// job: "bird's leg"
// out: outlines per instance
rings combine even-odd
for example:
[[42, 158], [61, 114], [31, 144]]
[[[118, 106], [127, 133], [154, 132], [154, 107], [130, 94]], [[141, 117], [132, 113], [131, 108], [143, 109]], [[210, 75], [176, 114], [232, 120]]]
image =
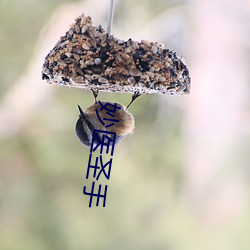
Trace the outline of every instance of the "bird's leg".
[[98, 90], [93, 90], [91, 87], [91, 90], [93, 94], [95, 102], [96, 103], [97, 103], [97, 99], [95, 99], [99, 96], [98, 95], [99, 90], [97, 89]]
[[140, 91], [135, 92], [132, 96], [132, 99], [128, 105], [127, 104], [126, 110], [130, 107], [133, 102], [140, 96], [142, 95], [138, 92]]

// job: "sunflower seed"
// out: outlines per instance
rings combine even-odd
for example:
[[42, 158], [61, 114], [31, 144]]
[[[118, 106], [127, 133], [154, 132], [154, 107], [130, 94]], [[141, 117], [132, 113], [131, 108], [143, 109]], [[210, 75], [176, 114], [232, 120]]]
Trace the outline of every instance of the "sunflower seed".
[[129, 74], [132, 76], [141, 76], [142, 74], [140, 71], [134, 68], [130, 68], [129, 70]]
[[151, 48], [151, 51], [155, 54], [156, 54], [158, 50], [157, 46], [153, 45]]
[[82, 83], [83, 81], [83, 77], [82, 76], [78, 76], [76, 77], [72, 77], [72, 80], [77, 83]]
[[80, 60], [80, 56], [77, 54], [74, 53], [72, 54], [74, 58], [78, 61]]
[[57, 61], [60, 66], [66, 66], [67, 64], [61, 59], [60, 59]]
[[101, 83], [108, 84], [110, 82], [105, 78], [102, 77], [97, 80]]
[[143, 81], [149, 81], [149, 76], [147, 75], [143, 75], [139, 78]]
[[98, 79], [102, 76], [101, 75], [95, 74], [93, 74], [91, 78], [94, 80], [94, 79]]
[[146, 40], [143, 40], [140, 42], [148, 47], [150, 47], [150, 42]]
[[90, 48], [87, 44], [83, 43], [82, 46], [83, 49], [85, 50], [89, 50]]
[[73, 53], [67, 52], [66, 51], [65, 55], [70, 58], [72, 54]]
[[75, 25], [75, 30], [78, 35], [80, 33], [80, 29], [79, 25]]
[[147, 74], [152, 80], [154, 77], [154, 73], [149, 71], [148, 70]]
[[129, 77], [127, 80], [129, 84], [135, 84], [136, 82], [134, 77]]
[[94, 62], [90, 60], [88, 60], [84, 62], [86, 63], [84, 64], [89, 65], [94, 65]]
[[63, 60], [65, 62], [63, 63], [69, 64], [76, 61], [74, 60], [76, 59], [71, 58], [67, 58]]
[[79, 74], [79, 75], [83, 75], [83, 72], [79, 67], [75, 66], [74, 68], [75, 72]]

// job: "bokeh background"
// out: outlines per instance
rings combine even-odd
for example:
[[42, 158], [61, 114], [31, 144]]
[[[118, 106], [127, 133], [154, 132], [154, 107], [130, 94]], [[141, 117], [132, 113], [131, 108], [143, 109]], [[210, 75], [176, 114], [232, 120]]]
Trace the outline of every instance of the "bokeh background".
[[[0, 198], [0, 250], [7, 250], [96, 249], [175, 250], [250, 250], [250, 87], [250, 0], [138, 0], [116, 1], [113, 34], [123, 39], [131, 38], [138, 40], [144, 39], [159, 42], [183, 55], [190, 70], [192, 81], [192, 90], [189, 96], [171, 96], [149, 95], [140, 97], [130, 109], [136, 119], [136, 128], [134, 134], [126, 138], [115, 151], [110, 180], [101, 179], [100, 184], [108, 184], [107, 207], [88, 207], [89, 198], [82, 193], [83, 186], [91, 187], [92, 179], [86, 180], [86, 174], [89, 150], [80, 144], [74, 132], [75, 122], [78, 116], [77, 103], [86, 108], [94, 102], [90, 91], [49, 85], [41, 80], [41, 69], [44, 58], [60, 36], [64, 34], [76, 17], [82, 13], [91, 15], [96, 25], [101, 24], [106, 27], [109, 0], [97, 0], [73, 1], [67, 0], [1, 0], [0, 5]], [[101, 93], [99, 98], [126, 104], [130, 101], [131, 95]]]

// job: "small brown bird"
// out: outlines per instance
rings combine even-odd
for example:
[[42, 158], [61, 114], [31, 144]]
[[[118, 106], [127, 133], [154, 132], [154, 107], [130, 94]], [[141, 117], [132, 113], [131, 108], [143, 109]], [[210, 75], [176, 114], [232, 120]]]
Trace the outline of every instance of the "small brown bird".
[[[99, 93], [92, 90], [95, 99], [95, 103], [86, 109], [85, 113], [78, 104], [78, 108], [80, 113], [75, 127], [77, 136], [80, 140], [85, 146], [90, 147], [92, 142], [93, 134], [93, 129], [98, 130], [111, 132], [116, 133], [115, 146], [119, 144], [122, 139], [127, 135], [132, 133], [134, 128], [134, 119], [131, 113], [129, 113], [127, 109], [131, 104], [138, 96], [138, 94], [133, 97], [127, 108], [121, 104], [103, 101], [97, 102], [96, 98]], [[99, 120], [107, 120], [107, 113], [112, 113], [103, 108], [108, 105], [115, 107], [115, 111], [111, 117], [110, 117], [112, 121], [117, 121], [119, 122], [114, 122], [112, 126], [110, 124], [106, 125]], [[98, 143], [98, 141], [94, 141], [94, 145]], [[98, 137], [101, 138], [100, 132]], [[98, 110], [98, 115], [96, 114]]]

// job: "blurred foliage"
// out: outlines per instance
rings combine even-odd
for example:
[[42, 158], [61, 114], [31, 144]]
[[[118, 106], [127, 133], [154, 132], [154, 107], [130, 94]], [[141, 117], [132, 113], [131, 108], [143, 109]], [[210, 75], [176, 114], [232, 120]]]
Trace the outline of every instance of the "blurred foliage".
[[25, 68], [32, 52], [42, 27], [53, 11], [55, 7], [65, 2], [71, 2], [68, 0], [46, 0], [42, 1], [36, 0], [10, 0], [12, 1], [4, 0], [0, 0], [0, 33], [1, 31], [0, 40], [0, 53], [1, 57], [0, 64], [0, 97], [2, 97], [7, 88], [12, 85]]
[[[135, 117], [136, 125], [135, 133], [124, 140], [119, 147], [115, 149], [110, 181], [101, 180], [101, 184], [108, 184], [107, 208], [96, 207], [94, 201], [90, 210], [88, 206], [89, 197], [82, 195], [82, 189], [85, 184], [89, 189], [93, 180], [86, 180], [86, 174], [89, 150], [82, 146], [75, 135], [74, 126], [78, 115], [77, 104], [87, 108], [93, 101], [92, 95], [87, 91], [49, 86], [54, 90], [53, 94], [33, 116], [19, 133], [0, 142], [0, 250], [84, 249], [93, 250], [102, 249], [185, 250], [234, 249], [249, 250], [250, 217], [247, 212], [239, 220], [232, 220], [230, 224], [211, 230], [200, 228], [199, 214], [195, 216], [183, 199], [181, 191], [185, 172], [183, 168], [184, 162], [183, 111], [177, 105], [184, 106], [184, 97], [142, 96], [130, 110]], [[22, 0], [16, 1], [0, 0], [0, 55], [0, 90], [2, 98], [24, 70], [31, 55], [39, 33], [55, 8], [65, 2], [74, 2], [65, 0]], [[116, 13], [117, 26], [122, 28], [134, 22], [126, 16], [133, 5], [133, 11], [138, 13], [137, 20], [142, 10], [146, 15], [139, 22], [143, 23], [167, 9], [176, 5], [185, 3], [185, 1], [160, 1], [128, 0], [119, 2]], [[130, 95], [100, 93], [101, 99], [128, 104]]]

